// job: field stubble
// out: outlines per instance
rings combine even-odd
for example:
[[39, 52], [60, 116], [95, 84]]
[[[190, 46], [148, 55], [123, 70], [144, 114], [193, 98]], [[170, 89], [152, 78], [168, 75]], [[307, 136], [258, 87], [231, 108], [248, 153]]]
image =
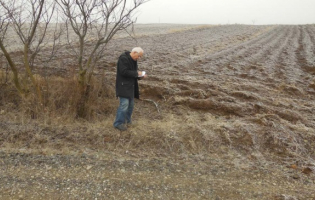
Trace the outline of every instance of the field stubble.
[[[108, 52], [95, 72], [101, 83], [94, 89], [106, 98], [94, 99], [90, 104], [95, 106], [94, 123], [67, 119], [52, 112], [35, 122], [12, 111], [14, 104], [1, 105], [1, 135], [2, 157], [1, 180], [7, 180], [0, 185], [2, 197], [27, 199], [31, 197], [57, 199], [103, 198], [168, 199], [314, 199], [314, 184], [315, 135], [314, 98], [315, 50], [314, 25], [288, 26], [248, 26], [242, 25], [173, 27], [169, 25], [162, 29], [153, 25], [141, 26], [134, 40], [121, 36], [110, 42]], [[134, 116], [137, 125], [122, 133], [113, 129], [112, 124], [117, 103], [114, 96], [115, 65], [116, 59], [123, 50], [129, 50], [135, 46], [141, 46], [145, 51], [145, 56], [138, 65], [149, 74], [149, 79], [140, 82], [141, 101], [137, 101]], [[49, 74], [60, 73], [57, 63]], [[68, 101], [61, 95], [56, 101]], [[62, 113], [71, 113], [71, 110], [62, 109]], [[108, 106], [97, 107], [104, 103]], [[51, 83], [58, 89], [58, 84]], [[69, 94], [71, 89], [63, 92]], [[64, 65], [72, 65], [63, 61]], [[34, 191], [33, 195], [26, 191]], [[158, 32], [152, 30], [164, 30]]]

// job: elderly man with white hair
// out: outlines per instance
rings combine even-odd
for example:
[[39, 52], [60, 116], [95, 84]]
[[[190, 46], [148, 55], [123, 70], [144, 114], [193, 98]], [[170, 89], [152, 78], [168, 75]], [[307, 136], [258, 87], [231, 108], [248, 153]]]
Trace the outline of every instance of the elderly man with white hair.
[[119, 106], [117, 110], [116, 117], [114, 123], [114, 127], [122, 131], [127, 130], [127, 125], [132, 123], [131, 118], [134, 106], [134, 98], [139, 99], [139, 93], [138, 80], [148, 77], [144, 71], [138, 71], [138, 60], [142, 57], [144, 53], [143, 49], [139, 47], [134, 47], [131, 52], [127, 51], [121, 54], [119, 58], [117, 63], [116, 86], [116, 95], [119, 99]]

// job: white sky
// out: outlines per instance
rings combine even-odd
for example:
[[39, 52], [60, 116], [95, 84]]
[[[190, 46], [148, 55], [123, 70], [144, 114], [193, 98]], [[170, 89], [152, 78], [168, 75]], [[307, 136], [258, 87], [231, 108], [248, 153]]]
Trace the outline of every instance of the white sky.
[[315, 0], [150, 0], [150, 1], [140, 6], [137, 15], [137, 23], [167, 23], [190, 24], [253, 24], [257, 25], [262, 24], [311, 24], [315, 23]]

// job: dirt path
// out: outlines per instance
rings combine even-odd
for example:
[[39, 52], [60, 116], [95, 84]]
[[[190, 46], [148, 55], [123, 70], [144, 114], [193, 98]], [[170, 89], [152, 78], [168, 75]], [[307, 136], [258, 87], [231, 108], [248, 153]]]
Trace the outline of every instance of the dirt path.
[[208, 156], [170, 157], [152, 157], [148, 158], [127, 154], [119, 155], [103, 152], [82, 153], [81, 155], [57, 155], [51, 156], [30, 154], [1, 152], [0, 185], [0, 199], [291, 199], [315, 199], [314, 188], [315, 188], [314, 175], [308, 176], [295, 169], [282, 167], [268, 163], [257, 163], [249, 162], [237, 154], [228, 154], [222, 160], [222, 155], [213, 154]]

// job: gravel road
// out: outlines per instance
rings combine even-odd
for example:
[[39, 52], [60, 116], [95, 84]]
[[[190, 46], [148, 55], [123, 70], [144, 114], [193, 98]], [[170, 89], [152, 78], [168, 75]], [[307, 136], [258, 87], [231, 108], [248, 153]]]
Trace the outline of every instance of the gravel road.
[[107, 152], [94, 152], [70, 155], [44, 155], [25, 153], [0, 152], [1, 163], [0, 174], [0, 199], [217, 199], [315, 199], [314, 189], [315, 187], [314, 174], [306, 175], [294, 168], [277, 166], [270, 163], [253, 163], [236, 154], [229, 153], [223, 161], [222, 155], [192, 156], [146, 157], [128, 154], [120, 155]]

